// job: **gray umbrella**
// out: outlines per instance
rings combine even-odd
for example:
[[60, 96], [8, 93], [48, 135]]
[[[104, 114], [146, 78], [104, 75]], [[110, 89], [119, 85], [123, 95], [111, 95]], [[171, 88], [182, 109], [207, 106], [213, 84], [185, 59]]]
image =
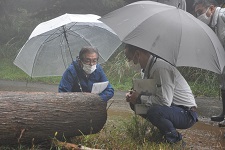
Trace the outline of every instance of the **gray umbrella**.
[[65, 70], [79, 54], [80, 49], [84, 46], [92, 46], [98, 49], [99, 55], [100, 53], [99, 63], [102, 63], [108, 60], [109, 58], [119, 46], [121, 42], [117, 35], [105, 24], [98, 20], [100, 16], [89, 14], [65, 14], [51, 20], [44, 22], [38, 25], [31, 34], [29, 38], [20, 51], [13, 63], [20, 68], [29, 75], [33, 77], [54, 76], [61, 76]]
[[126, 43], [134, 45], [142, 48], [149, 51], [162, 58], [168, 62], [175, 66], [187, 66], [200, 68], [212, 71], [221, 74], [224, 66], [225, 66], [225, 52], [218, 38], [212, 30], [205, 24], [199, 20], [189, 13], [175, 7], [163, 4], [157, 2], [147, 1], [140, 1], [138, 2], [132, 3], [116, 10], [102, 17], [100, 20], [109, 26], [119, 36], [120, 40]]

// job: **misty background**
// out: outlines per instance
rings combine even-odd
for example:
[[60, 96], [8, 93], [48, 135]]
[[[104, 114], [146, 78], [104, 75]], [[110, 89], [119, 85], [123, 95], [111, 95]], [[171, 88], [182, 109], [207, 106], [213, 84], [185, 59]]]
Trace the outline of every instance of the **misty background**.
[[66, 13], [77, 14], [95, 14], [101, 16], [109, 12], [126, 4], [128, 2], [121, 0], [62, 0], [0, 0], [0, 58], [9, 59], [14, 59], [19, 51], [19, 49], [23, 46], [31, 33], [36, 26], [42, 22], [46, 21]]
[[[26, 41], [33, 30], [37, 25], [44, 21], [46, 21], [66, 13], [77, 14], [94, 14], [102, 16], [116, 9], [133, 2], [138, 0], [0, 0], [0, 59], [4, 58], [5, 59], [12, 59], [13, 61], [20, 49]], [[187, 11], [191, 12], [191, 5], [193, 4], [193, 0], [187, 0]]]
[[[138, 0], [0, 0], [0, 79], [13, 80], [30, 80], [27, 76], [24, 75], [25, 73], [14, 65], [13, 62], [16, 56], [29, 37], [31, 33], [37, 25], [43, 22], [57, 17], [66, 13], [75, 14], [94, 14], [102, 16], [114, 10], [133, 2], [135, 2]], [[215, 73], [205, 70], [187, 67], [182, 67], [177, 69], [179, 69], [189, 83], [195, 95], [218, 95], [218, 77]], [[107, 76], [112, 84], [118, 89], [126, 89], [131, 87], [132, 82], [132, 77], [135, 77], [137, 73], [128, 67], [130, 66], [125, 63], [124, 54], [120, 52], [121, 53], [115, 53], [105, 65], [103, 68], [106, 68], [106, 72]], [[190, 13], [194, 15], [192, 5], [193, 7], [194, 0], [186, 0], [186, 10]], [[53, 78], [48, 78], [47, 82], [49, 81], [54, 83], [58, 83], [59, 79], [53, 80]], [[217, 0], [218, 4], [222, 4], [225, 0]], [[39, 79], [32, 79], [32, 80], [39, 81]], [[163, 0], [166, 1], [174, 1], [172, 0]]]

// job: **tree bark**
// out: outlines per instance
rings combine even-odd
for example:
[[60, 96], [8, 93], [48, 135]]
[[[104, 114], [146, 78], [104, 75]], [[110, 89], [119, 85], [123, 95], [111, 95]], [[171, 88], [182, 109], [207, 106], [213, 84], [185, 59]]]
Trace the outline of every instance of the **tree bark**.
[[64, 93], [42, 92], [0, 92], [0, 145], [25, 144], [31, 144], [32, 140], [37, 143], [53, 138], [56, 132], [58, 133], [56, 138], [68, 138], [84, 134], [84, 135], [97, 133], [102, 129], [106, 121], [107, 117], [107, 113], [106, 109], [107, 103], [101, 100], [99, 96], [95, 94], [87, 93]]

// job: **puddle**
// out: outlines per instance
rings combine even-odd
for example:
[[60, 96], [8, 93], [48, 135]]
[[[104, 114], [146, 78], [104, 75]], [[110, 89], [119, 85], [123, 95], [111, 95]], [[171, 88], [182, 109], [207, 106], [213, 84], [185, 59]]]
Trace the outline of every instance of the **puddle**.
[[208, 150], [220, 150], [225, 149], [225, 140], [224, 136], [225, 132], [225, 128], [221, 128], [217, 126], [219, 125], [214, 125], [215, 123], [210, 124], [202, 121], [198, 121], [194, 126], [189, 129], [185, 130], [180, 130], [184, 138], [184, 141], [186, 141], [188, 146], [192, 149], [196, 149], [197, 150], [201, 149]]

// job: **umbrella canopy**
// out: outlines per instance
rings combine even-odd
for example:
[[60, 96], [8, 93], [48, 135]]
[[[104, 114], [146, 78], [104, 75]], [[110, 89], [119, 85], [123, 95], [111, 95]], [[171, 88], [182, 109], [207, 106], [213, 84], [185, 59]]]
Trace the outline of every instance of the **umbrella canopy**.
[[99, 62], [100, 64], [108, 60], [113, 53], [119, 46], [121, 42], [117, 35], [105, 24], [98, 20], [100, 16], [89, 14], [84, 15], [82, 14], [66, 14], [40, 24], [34, 29], [29, 38], [25, 44], [21, 49], [13, 63], [20, 68], [29, 75], [33, 77], [54, 76], [61, 76], [65, 70], [79, 54], [79, 52], [83, 46], [92, 46], [98, 49], [100, 55]]
[[163, 4], [157, 2], [147, 1], [142, 1], [138, 2], [132, 3], [116, 10], [99, 19], [106, 24], [117, 33], [121, 41], [125, 43], [134, 45], [149, 51], [153, 53], [162, 58], [170, 63], [175, 66], [187, 66], [200, 68], [212, 71], [221, 74], [224, 66], [225, 66], [225, 52], [218, 38], [214, 32], [205, 24], [199, 20], [189, 13], [175, 7]]

